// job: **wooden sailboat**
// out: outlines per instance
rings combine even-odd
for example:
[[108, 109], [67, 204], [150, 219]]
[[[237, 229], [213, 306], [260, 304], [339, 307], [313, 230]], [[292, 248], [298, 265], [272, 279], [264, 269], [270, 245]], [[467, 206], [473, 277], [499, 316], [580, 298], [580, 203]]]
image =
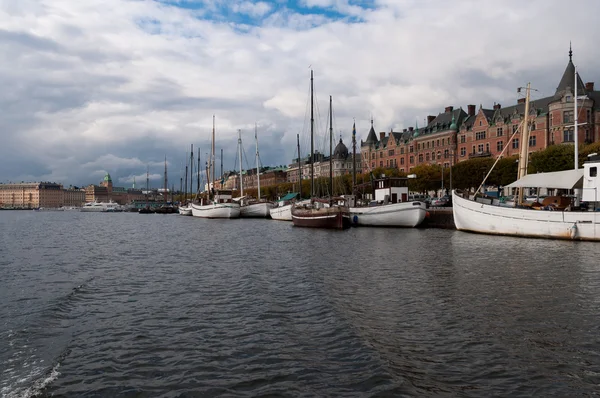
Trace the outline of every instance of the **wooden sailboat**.
[[[596, 156], [585, 162], [583, 171], [578, 167], [577, 132], [578, 119], [577, 114], [577, 96], [578, 76], [574, 69], [575, 144], [574, 169], [562, 171], [527, 175], [527, 160], [529, 136], [529, 103], [530, 85], [527, 86], [524, 120], [521, 125], [521, 138], [522, 148], [519, 158], [519, 179], [505, 188], [519, 188], [519, 195], [514, 207], [500, 207], [496, 200], [477, 195], [479, 188], [472, 197], [458, 190], [452, 191], [454, 222], [458, 230], [487, 234], [560, 239], [600, 241], [600, 212], [596, 211], [600, 203], [600, 180], [596, 172], [600, 166], [600, 157]], [[583, 189], [582, 200], [588, 203], [587, 211], [569, 197], [562, 196], [551, 199], [552, 203], [547, 206], [534, 208], [523, 204], [523, 188], [543, 188], [572, 190]], [[568, 202], [566, 207], [563, 202], [564, 198]], [[571, 63], [567, 67], [573, 67]], [[555, 207], [554, 203], [560, 205]]]
[[238, 218], [240, 215], [240, 204], [232, 200], [232, 191], [223, 189], [215, 189], [214, 185], [215, 179], [215, 119], [213, 115], [213, 121], [212, 138], [210, 168], [208, 171], [208, 197], [201, 198], [198, 204], [192, 202], [192, 215], [196, 217], [207, 218]]
[[[261, 199], [260, 180], [260, 175], [259, 156], [257, 134], [257, 127], [255, 124], [255, 139], [256, 151], [255, 155], [257, 179], [257, 199], [247, 198], [243, 197], [243, 193], [241, 191], [241, 201], [240, 216], [246, 218], [254, 217], [257, 218], [266, 218], [270, 217], [270, 209], [274, 207], [274, 203]], [[240, 182], [242, 178], [242, 172], [241, 149], [240, 151]], [[241, 148], [241, 135], [240, 133], [239, 143]]]
[[[310, 123], [311, 139], [311, 196], [310, 203], [306, 204], [294, 204], [291, 209], [292, 219], [294, 226], [306, 227], [337, 229], [344, 229], [350, 227], [350, 216], [347, 204], [345, 198], [335, 198], [331, 196], [328, 198], [316, 198], [314, 187], [314, 112], [313, 89], [313, 72], [311, 69], [311, 83], [310, 87], [311, 97], [311, 119]], [[331, 129], [330, 127], [330, 141], [332, 140]], [[330, 116], [331, 112], [331, 98], [330, 101]], [[330, 124], [332, 122], [330, 117]]]

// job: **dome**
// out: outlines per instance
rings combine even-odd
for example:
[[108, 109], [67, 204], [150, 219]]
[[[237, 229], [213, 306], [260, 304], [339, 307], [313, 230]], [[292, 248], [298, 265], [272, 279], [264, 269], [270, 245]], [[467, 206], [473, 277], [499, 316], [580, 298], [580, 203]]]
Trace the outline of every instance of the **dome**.
[[346, 159], [349, 155], [347, 147], [343, 143], [341, 137], [339, 142], [335, 148], [333, 156], [334, 159]]
[[454, 115], [452, 117], [452, 121], [450, 127], [451, 130], [457, 130], [457, 126]]
[[111, 177], [109, 173], [107, 173], [104, 178], [104, 181], [107, 182], [112, 182], [112, 181]]

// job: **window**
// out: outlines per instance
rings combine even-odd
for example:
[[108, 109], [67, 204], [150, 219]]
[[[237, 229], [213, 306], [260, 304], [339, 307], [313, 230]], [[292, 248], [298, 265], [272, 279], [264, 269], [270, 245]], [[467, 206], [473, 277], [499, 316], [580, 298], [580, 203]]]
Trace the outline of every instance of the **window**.
[[536, 124], [534, 120], [531, 124], [531, 131], [535, 131], [536, 129]]
[[375, 159], [375, 153], [372, 153], [371, 155], [371, 159]]
[[477, 148], [479, 153], [483, 153], [484, 149], [484, 145], [482, 144], [478, 144], [478, 148]]
[[536, 145], [536, 136], [530, 136], [529, 139], [529, 147], [535, 147]]
[[412, 146], [409, 147], [409, 152], [412, 153], [414, 152], [414, 147]]
[[479, 122], [479, 126], [482, 126], [482, 121], [480, 120]]
[[426, 144], [427, 149], [428, 148], [430, 147], [430, 143], [428, 141]]
[[443, 147], [445, 144], [445, 139], [442, 139], [441, 144]]
[[570, 110], [572, 111], [564, 111], [563, 114], [563, 123], [570, 123], [574, 121], [574, 111]]
[[482, 140], [486, 138], [486, 132], [484, 131], [480, 132], [476, 132], [476, 140]]
[[444, 151], [444, 158], [448, 158], [449, 156], [449, 151], [450, 150], [446, 149]]
[[594, 167], [590, 167], [589, 174], [590, 177], [596, 177], [597, 175], [597, 168], [596, 166]]
[[388, 156], [394, 156], [394, 150], [392, 149], [393, 150], [388, 150]]
[[380, 161], [379, 166], [382, 167], [383, 167], [383, 161]]
[[409, 158], [411, 164], [414, 164], [414, 156], [410, 156], [410, 160]]
[[489, 153], [490, 151], [490, 144], [488, 143], [484, 144], [486, 145], [486, 152]]
[[388, 169], [390, 165], [389, 160], [386, 160], [386, 166]]
[[449, 168], [450, 166], [448, 162], [445, 162], [443, 167], [445, 168]]
[[590, 130], [586, 129], [585, 132], [585, 141], [588, 142], [592, 142], [592, 140]]
[[498, 141], [497, 144], [497, 151], [500, 152], [503, 150], [503, 141]]
[[513, 135], [518, 129], [518, 125], [514, 125], [513, 124], [512, 129]]
[[379, 159], [383, 158], [383, 151], [380, 151], [379, 157], [381, 158]]
[[[429, 153], [426, 153], [425, 159], [427, 160], [425, 161], [429, 161], [430, 160], [430, 156]], [[435, 160], [435, 157], [434, 158]]]
[[419, 142], [417, 145], [417, 150], [420, 150], [421, 149], [421, 145]]
[[588, 109], [587, 112], [587, 122], [591, 122], [592, 121], [591, 116], [591, 110]]
[[401, 147], [400, 150], [400, 154], [403, 155], [404, 153], [404, 147]]
[[465, 135], [461, 135], [460, 139], [460, 143], [465, 143], [466, 141], [466, 137]]
[[375, 162], [372, 162], [371, 167], [374, 168], [375, 168]]
[[476, 153], [476, 148], [474, 144], [472, 147], [472, 152], [473, 154]]
[[516, 138], [512, 141], [512, 148], [514, 149], [518, 149], [519, 147], [519, 140], [520, 139]]
[[440, 144], [440, 140], [438, 139], [436, 143], [436, 144], [439, 148]]
[[567, 129], [565, 129], [563, 133], [563, 142], [574, 142], [574, 137], [573, 130]]
[[500, 127], [498, 128], [497, 129], [497, 137], [499, 137], [503, 136], [503, 129], [504, 128]]
[[400, 158], [400, 164], [403, 165], [404, 165], [405, 160], [402, 156], [402, 158]]
[[419, 162], [423, 162], [423, 154], [419, 154], [418, 162], [419, 160]]
[[465, 147], [461, 147], [460, 153], [461, 157], [465, 157], [466, 155], [466, 149]]

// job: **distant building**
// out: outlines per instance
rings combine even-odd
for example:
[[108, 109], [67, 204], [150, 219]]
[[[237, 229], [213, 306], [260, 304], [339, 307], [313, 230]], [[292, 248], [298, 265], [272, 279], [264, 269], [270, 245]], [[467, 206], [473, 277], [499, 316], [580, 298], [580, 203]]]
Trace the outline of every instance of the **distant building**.
[[0, 184], [0, 208], [26, 208], [33, 209], [42, 207], [47, 208], [57, 208], [62, 206], [64, 198], [63, 192], [63, 188], [61, 184], [45, 182], [33, 182], [29, 183], [16, 183]]
[[134, 188], [114, 187], [109, 173], [107, 173], [102, 182], [98, 185], [90, 185], [85, 188], [85, 202], [106, 202], [113, 201], [122, 205], [128, 204], [134, 201], [138, 201], [145, 200], [146, 197], [142, 191]]

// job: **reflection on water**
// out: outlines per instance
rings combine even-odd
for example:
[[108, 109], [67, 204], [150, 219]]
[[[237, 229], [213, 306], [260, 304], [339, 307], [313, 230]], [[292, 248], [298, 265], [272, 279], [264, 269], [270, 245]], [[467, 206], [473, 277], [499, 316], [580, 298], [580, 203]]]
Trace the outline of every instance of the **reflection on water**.
[[206, 220], [172, 215], [0, 212], [0, 302], [0, 339], [10, 343], [0, 347], [1, 395], [13, 397], [38, 393], [72, 396], [91, 395], [237, 395], [286, 394], [290, 396], [494, 396], [576, 396], [594, 393], [600, 381], [599, 334], [600, 275], [597, 263], [600, 245], [582, 242], [563, 242], [493, 237], [443, 230], [353, 228], [342, 232], [294, 228], [288, 223], [259, 220]]

